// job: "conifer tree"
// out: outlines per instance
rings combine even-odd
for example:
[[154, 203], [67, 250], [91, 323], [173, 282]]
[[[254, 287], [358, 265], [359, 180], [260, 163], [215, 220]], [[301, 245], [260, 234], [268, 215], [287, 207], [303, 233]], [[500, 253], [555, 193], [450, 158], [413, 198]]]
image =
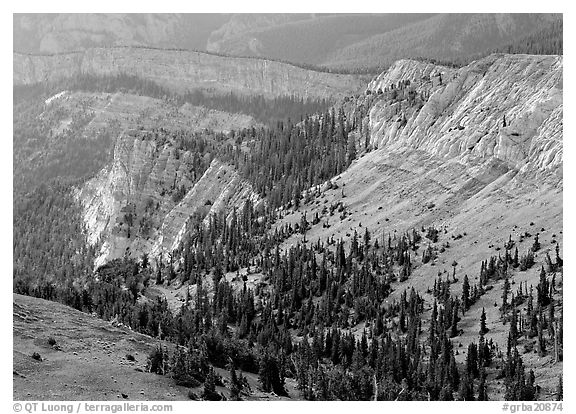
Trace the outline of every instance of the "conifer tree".
[[515, 268], [517, 268], [519, 266], [518, 249], [516, 246], [515, 249], [513, 260], [512, 266]]
[[547, 281], [546, 273], [542, 265], [539, 279], [539, 283], [537, 286], [537, 302], [540, 306], [545, 307], [550, 303], [549, 284], [548, 279]]
[[237, 401], [241, 400], [240, 394], [242, 387], [242, 385], [238, 378], [233, 364], [231, 364], [230, 373], [230, 399], [233, 401]]
[[558, 383], [556, 389], [556, 401], [562, 401], [563, 399], [563, 376], [564, 375], [560, 374], [558, 379]]
[[533, 244], [531, 248], [531, 251], [534, 252], [538, 251], [540, 248], [539, 236], [537, 233], [534, 238], [534, 240]]
[[506, 275], [504, 282], [503, 290], [502, 295], [502, 301], [501, 312], [503, 316], [506, 315], [508, 307], [508, 295], [510, 291], [510, 284], [509, 279]]
[[470, 377], [467, 373], [464, 373], [463, 377], [460, 381], [460, 385], [458, 393], [458, 400], [463, 401], [474, 401], [474, 394], [473, 383]]
[[221, 397], [216, 391], [216, 377], [212, 368], [206, 377], [203, 390], [202, 397], [205, 400], [213, 401], [222, 399]]
[[486, 325], [486, 317], [485, 308], [483, 308], [480, 320], [480, 329], [479, 334], [482, 335], [486, 334], [489, 330]]
[[468, 310], [470, 303], [469, 305], [470, 295], [470, 286], [468, 278], [467, 274], [466, 276], [465, 274], [462, 289], [462, 299], [461, 297], [462, 309], [463, 313]]
[[486, 382], [486, 378], [487, 376], [484, 367], [482, 367], [480, 373], [480, 380], [478, 386], [478, 395], [477, 400], [480, 401], [488, 401], [487, 389]]

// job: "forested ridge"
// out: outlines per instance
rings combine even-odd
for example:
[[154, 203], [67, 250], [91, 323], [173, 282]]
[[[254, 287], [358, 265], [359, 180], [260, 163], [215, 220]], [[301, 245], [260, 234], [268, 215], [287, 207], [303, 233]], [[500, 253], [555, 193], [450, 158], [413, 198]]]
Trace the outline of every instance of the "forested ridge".
[[[148, 357], [148, 371], [173, 377], [175, 383], [202, 392], [190, 391], [190, 398], [216, 400], [224, 398], [214, 387], [225, 383], [212, 367], [228, 369], [230, 399], [245, 399], [251, 396], [241, 372], [257, 373], [262, 391], [287, 395], [286, 379], [295, 380], [300, 397], [309, 400], [488, 400], [495, 391], [497, 380], [504, 384], [504, 398], [511, 400], [539, 399], [534, 373], [525, 368], [521, 354], [531, 351], [534, 337], [538, 355], [553, 355], [555, 361], [562, 361], [562, 261], [559, 246], [540, 271], [539, 284], [512, 286], [513, 276], [534, 267], [534, 253], [541, 249], [537, 234], [523, 234], [532, 244], [524, 250], [511, 235], [497, 256], [487, 255], [480, 268], [446, 274], [439, 272], [427, 291], [404, 290], [386, 304], [397, 283], [409, 280], [415, 267], [428, 266], [435, 275], [434, 260], [465, 235], [449, 235], [447, 229], [432, 225], [391, 234], [384, 225], [351, 234], [349, 239], [307, 239], [310, 228], [351, 215], [344, 202], [325, 206], [320, 216], [308, 217], [298, 209], [311, 201], [321, 185], [342, 191], [332, 179], [347, 169], [361, 152], [371, 151], [362, 122], [373, 102], [388, 98], [406, 106], [420, 106], [428, 97], [411, 93], [407, 84], [357, 99], [358, 111], [347, 113], [342, 105], [326, 110], [327, 102], [306, 102], [293, 97], [268, 102], [260, 98], [212, 97], [199, 93], [169, 95], [155, 84], [125, 75], [113, 78], [79, 78], [59, 84], [18, 91], [14, 124], [15, 155], [35, 151], [52, 154], [41, 162], [15, 169], [15, 187], [14, 202], [14, 292], [58, 301], [106, 320], [115, 320], [139, 332], [174, 343], [173, 348], [159, 347]], [[141, 94], [235, 112], [241, 110], [268, 121], [268, 126], [218, 133], [189, 134], [185, 131], [135, 131], [138, 138], [165, 142], [196, 157], [194, 177], [201, 175], [214, 156], [233, 165], [267, 203], [257, 207], [248, 199], [240, 209], [204, 217], [191, 217], [181, 245], [165, 263], [146, 257], [117, 259], [93, 270], [97, 245], [89, 248], [80, 209], [70, 189], [104, 166], [110, 145], [109, 136], [95, 141], [77, 141], [75, 133], [90, 117], [74, 119], [64, 140], [50, 141], [50, 124], [39, 117], [45, 108], [34, 100], [68, 88], [112, 92], [123, 88]], [[464, 364], [457, 361], [461, 319], [481, 297], [501, 283], [505, 283], [499, 307], [501, 321], [509, 331], [505, 349], [484, 337], [488, 332], [485, 311], [477, 323], [478, 339], [468, 345]], [[148, 297], [149, 288], [174, 286], [183, 283], [192, 288], [178, 310], [171, 309], [166, 299]], [[299, 215], [298, 223], [274, 226], [277, 219], [288, 212]], [[282, 249], [281, 244], [296, 233], [302, 241]], [[186, 189], [173, 188], [170, 196], [177, 202]], [[260, 280], [251, 287], [247, 275], [260, 273]], [[462, 279], [462, 292], [452, 293], [451, 286]], [[561, 399], [561, 378], [557, 398]]]
[[206, 107], [232, 113], [241, 113], [252, 116], [259, 121], [272, 126], [278, 121], [286, 121], [290, 119], [297, 121], [304, 115], [313, 113], [326, 109], [332, 103], [325, 99], [314, 99], [295, 96], [280, 96], [273, 99], [266, 98], [261, 95], [240, 96], [232, 92], [223, 95], [200, 89], [186, 90], [176, 93], [152, 81], [128, 74], [102, 76], [85, 74], [80, 74], [73, 77], [51, 82], [44, 82], [31, 85], [19, 85], [14, 87], [14, 103], [31, 97], [40, 96], [47, 98], [64, 90], [96, 92], [128, 92], [165, 100], [181, 105], [185, 103]]

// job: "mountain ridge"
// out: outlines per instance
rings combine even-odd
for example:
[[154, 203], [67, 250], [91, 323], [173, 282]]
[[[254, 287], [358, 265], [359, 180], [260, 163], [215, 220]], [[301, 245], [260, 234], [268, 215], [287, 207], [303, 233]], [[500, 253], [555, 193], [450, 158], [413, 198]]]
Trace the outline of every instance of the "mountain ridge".
[[334, 74], [305, 69], [291, 64], [262, 59], [239, 57], [227, 57], [201, 52], [171, 50], [147, 48], [119, 47], [115, 48], [100, 48], [77, 52], [47, 56], [14, 54], [14, 85], [52, 81], [81, 74], [102, 75], [110, 75], [128, 73], [153, 81], [171, 89], [200, 89], [219, 94], [236, 93], [242, 95], [261, 94], [268, 98], [289, 95], [294, 95], [304, 98], [334, 98], [353, 93], [360, 89], [364, 81], [362, 76], [349, 74]]

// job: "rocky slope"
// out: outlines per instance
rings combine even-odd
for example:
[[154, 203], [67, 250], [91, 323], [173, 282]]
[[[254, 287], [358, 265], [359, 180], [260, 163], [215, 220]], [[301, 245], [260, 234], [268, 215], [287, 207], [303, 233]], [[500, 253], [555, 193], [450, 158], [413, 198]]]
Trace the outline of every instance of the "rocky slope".
[[199, 214], [203, 217], [205, 225], [209, 216], [221, 212], [231, 212], [234, 208], [239, 209], [243, 206], [245, 201], [249, 199], [256, 204], [260, 202], [260, 198], [254, 191], [251, 185], [240, 177], [235, 168], [214, 159], [202, 177], [173, 209], [171, 209], [165, 217], [159, 230], [159, 236], [155, 241], [150, 251], [151, 256], [166, 258], [166, 254], [171, 252], [179, 247], [184, 236], [188, 222], [193, 215]]
[[125, 47], [121, 48], [101, 48], [89, 49], [85, 51], [52, 55], [28, 55], [13, 53], [13, 85], [28, 84], [71, 77], [78, 74], [106, 75], [129, 74], [153, 81], [176, 91], [200, 89], [213, 93], [222, 94], [234, 93], [248, 95], [263, 95], [270, 98], [287, 95], [295, 95], [306, 98], [333, 98], [355, 93], [360, 90], [365, 81], [359, 76], [327, 73], [304, 69], [292, 65], [262, 59], [225, 57], [198, 52]]
[[[438, 276], [445, 278], [455, 270], [458, 281], [450, 287], [453, 294], [460, 295], [464, 274], [468, 275], [472, 283], [477, 283], [481, 262], [504, 252], [503, 246], [511, 236], [522, 256], [531, 247], [533, 236], [538, 233], [542, 247], [535, 255], [536, 265], [526, 272], [512, 272], [512, 284], [522, 283], [537, 286], [540, 266], [545, 265], [546, 251], [553, 257], [557, 244], [563, 247], [563, 142], [562, 58], [555, 56], [493, 55], [458, 70], [407, 60], [400, 61], [369, 84], [368, 92], [382, 95], [373, 102], [368, 117], [372, 150], [361, 155], [344, 173], [332, 180], [337, 188], [322, 187], [321, 194], [295, 212], [290, 212], [276, 224], [298, 223], [304, 212], [309, 219], [318, 214], [321, 221], [307, 232], [306, 238], [310, 243], [331, 238], [348, 242], [356, 231], [361, 239], [366, 228], [371, 231], [372, 240], [400, 236], [406, 231], [434, 226], [441, 230], [438, 244], [423, 238], [424, 249], [430, 244], [441, 251], [436, 259], [426, 264], [421, 263], [422, 247], [414, 253], [413, 272], [407, 281], [394, 283], [389, 303], [411, 286], [424, 294], [428, 310], [435, 299], [427, 291]], [[502, 324], [497, 304], [501, 303], [503, 282], [501, 280], [467, 312], [461, 323], [463, 334], [455, 338], [455, 345], [478, 341], [478, 321], [484, 306], [490, 326], [487, 336], [505, 350], [509, 325]], [[547, 388], [544, 394], [553, 394], [556, 376], [562, 371], [562, 364], [530, 352], [523, 356], [526, 366], [535, 370], [537, 382]], [[391, 99], [390, 85], [408, 80], [415, 91], [429, 97], [421, 104], [411, 104], [408, 99]], [[304, 242], [302, 234], [292, 236], [284, 242], [284, 248]], [[343, 203], [343, 214], [327, 214], [325, 207]], [[493, 389], [494, 399], [503, 398], [499, 390]], [[362, 325], [356, 331], [361, 335]]]
[[[101, 243], [100, 255], [95, 264], [100, 265], [112, 259], [128, 255], [139, 259], [145, 253], [152, 257], [166, 259], [168, 254], [179, 246], [190, 218], [197, 215], [203, 218], [212, 213], [231, 211], [233, 207], [241, 207], [246, 199], [258, 200], [250, 185], [241, 179], [232, 168], [215, 159], [200, 178], [194, 169], [197, 159], [192, 152], [176, 150], [173, 145], [152, 140], [143, 140], [137, 135], [127, 133], [118, 138], [114, 151], [113, 161], [94, 177], [77, 190], [76, 195], [84, 210], [84, 218], [88, 230], [90, 243]], [[174, 197], [175, 190], [182, 187], [186, 191], [181, 201]]]
[[[369, 228], [382, 228], [386, 232], [435, 223], [462, 229], [469, 225], [481, 228], [482, 234], [491, 232], [500, 227], [501, 237], [507, 236], [513, 223], [530, 222], [536, 216], [553, 222], [558, 233], [562, 228], [562, 165], [563, 157], [562, 134], [562, 58], [550, 56], [493, 55], [458, 70], [409, 60], [400, 61], [369, 84], [366, 93], [377, 94], [383, 92], [373, 103], [367, 115], [371, 150], [355, 160], [349, 169], [334, 180], [345, 194], [342, 199], [341, 189], [323, 191], [320, 203], [305, 208], [310, 217], [325, 204], [342, 201], [351, 215], [344, 220], [326, 217], [330, 222], [330, 229], [319, 225], [308, 238], [343, 237], [360, 223]], [[426, 97], [425, 102], [390, 97], [391, 85], [410, 81], [410, 88]]]
[[[246, 187], [230, 172], [226, 176], [227, 166], [215, 163], [211, 166], [213, 133], [262, 126], [248, 115], [227, 113], [188, 104], [180, 105], [153, 98], [123, 93], [95, 93], [62, 91], [39, 103], [37, 122], [45, 125], [45, 135], [36, 145], [35, 136], [26, 131], [22, 133], [26, 140], [14, 142], [15, 176], [24, 176], [43, 162], [47, 166], [30, 177], [31, 182], [38, 183], [56, 174], [62, 175], [61, 169], [68, 166], [68, 176], [76, 182], [80, 179], [83, 184], [76, 188], [76, 196], [82, 205], [91, 243], [102, 243], [102, 255], [97, 264], [101, 264], [107, 258], [122, 256], [128, 248], [136, 257], [146, 252], [168, 251], [188, 217], [198, 210], [205, 214], [210, 211], [214, 212], [242, 202], [233, 197], [247, 197]], [[220, 178], [231, 178], [226, 189], [215, 186], [212, 192], [205, 189], [204, 199], [197, 197], [198, 190], [213, 180], [216, 184]], [[206, 148], [199, 155], [178, 143], [182, 140], [204, 140]], [[90, 145], [100, 151], [98, 161], [94, 151], [79, 152], [78, 147], [84, 148]], [[61, 168], [62, 160], [73, 160]], [[197, 195], [192, 198], [186, 196], [187, 191]], [[203, 206], [209, 199], [212, 204]], [[59, 169], [52, 172], [54, 164]]]
[[[405, 147], [419, 149], [446, 159], [452, 159], [464, 164], [473, 164], [493, 157], [505, 163], [510, 169], [529, 170], [540, 170], [561, 175], [562, 157], [562, 56], [493, 55], [476, 62], [460, 70], [452, 70], [404, 60], [397, 63], [387, 72], [370, 83], [369, 90], [373, 91], [407, 79], [413, 81], [416, 90], [431, 93], [430, 98], [418, 112], [400, 105], [401, 115], [394, 114], [398, 102], [380, 101], [372, 108], [370, 119], [372, 141], [374, 145], [392, 150]], [[421, 80], [439, 73], [443, 80], [442, 84]], [[395, 125], [400, 115], [406, 117], [406, 124], [402, 127]]]

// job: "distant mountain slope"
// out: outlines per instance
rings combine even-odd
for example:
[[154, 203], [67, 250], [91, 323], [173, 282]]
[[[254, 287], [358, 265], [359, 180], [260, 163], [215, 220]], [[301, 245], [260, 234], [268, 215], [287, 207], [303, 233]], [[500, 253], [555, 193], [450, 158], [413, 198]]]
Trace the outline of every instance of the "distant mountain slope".
[[[264, 25], [235, 33], [229, 33], [216, 43], [208, 42], [208, 50], [235, 55], [259, 56], [294, 62], [319, 65], [323, 63], [331, 54], [348, 46], [376, 35], [388, 32], [428, 19], [434, 15], [426, 14], [335, 14], [305, 19], [288, 21], [275, 25]], [[231, 25], [236, 20], [234, 16], [227, 25]], [[250, 20], [248, 15], [241, 20]], [[365, 56], [357, 63], [362, 64]]]
[[552, 23], [535, 33], [531, 34], [519, 39], [512, 43], [500, 48], [499, 52], [510, 53], [546, 54], [563, 54], [563, 20], [555, 20]]
[[[315, 65], [341, 70], [362, 71], [384, 69], [398, 59], [421, 57], [453, 61], [464, 64], [495, 51], [535, 53], [548, 53], [532, 49], [504, 48], [537, 36], [549, 29], [551, 23], [562, 21], [562, 14], [422, 14], [414, 13], [388, 14], [49, 14], [14, 14], [14, 51], [25, 53], [42, 53], [49, 54], [84, 50], [96, 47], [129, 46], [142, 46], [169, 49], [202, 50], [236, 56], [254, 56], [306, 65]], [[561, 30], [553, 32], [555, 51], [562, 36]]]
[[340, 68], [356, 67], [359, 61], [367, 67], [386, 67], [398, 59], [409, 57], [420, 57], [467, 63], [472, 56], [480, 57], [505, 44], [512, 42], [521, 37], [534, 33], [558, 19], [558, 15], [514, 14], [441, 14], [394, 31], [375, 36], [342, 49], [334, 51], [322, 64], [327, 67]]
[[79, 52], [49, 55], [31, 55], [14, 53], [13, 68], [13, 79], [14, 85], [30, 84], [47, 81], [54, 81], [81, 75], [110, 75], [129, 74], [144, 79], [153, 81], [174, 91], [184, 91], [198, 89], [217, 94], [262, 95], [267, 98], [292, 95], [304, 98], [324, 98], [329, 99], [356, 93], [366, 81], [363, 77], [349, 74], [336, 74], [305, 69], [293, 65], [263, 59], [226, 57], [200, 52], [168, 50], [137, 47], [120, 47], [116, 48], [97, 48]]
[[549, 27], [551, 23], [561, 21], [561, 15], [545, 14], [379, 14], [375, 15], [334, 15], [284, 24], [237, 34], [219, 42], [217, 51], [230, 54], [263, 56], [294, 62], [312, 64], [334, 69], [361, 70], [385, 68], [398, 59], [420, 57], [465, 63], [488, 54], [504, 46], [541, 32]]
[[93, 47], [112, 46], [149, 46], [203, 50], [211, 33], [230, 19], [230, 15], [222, 14], [102, 14], [98, 13], [88, 14], [13, 14], [14, 51], [26, 53], [57, 53], [82, 50]]
[[[235, 14], [224, 24], [218, 29], [211, 33], [205, 46], [207, 51], [216, 52], [220, 52], [231, 48], [230, 44], [235, 42], [239, 52], [244, 48], [250, 48], [250, 41], [246, 42], [244, 35], [252, 32], [281, 26], [288, 23], [311, 20], [314, 20], [314, 14], [271, 14], [263, 13], [261, 14]], [[238, 53], [241, 54], [250, 54], [248, 53]]]

